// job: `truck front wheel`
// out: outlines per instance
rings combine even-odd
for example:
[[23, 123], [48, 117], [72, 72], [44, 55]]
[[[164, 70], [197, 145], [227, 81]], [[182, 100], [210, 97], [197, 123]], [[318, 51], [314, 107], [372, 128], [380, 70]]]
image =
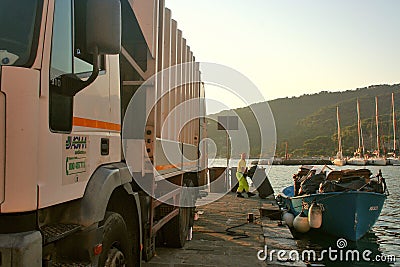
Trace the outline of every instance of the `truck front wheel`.
[[133, 257], [132, 248], [129, 241], [127, 228], [123, 218], [120, 214], [112, 212], [107, 212], [105, 218], [102, 223], [104, 228], [103, 231], [103, 242], [102, 240], [103, 247], [102, 252], [99, 259], [99, 265], [97, 266], [104, 267], [133, 266]]

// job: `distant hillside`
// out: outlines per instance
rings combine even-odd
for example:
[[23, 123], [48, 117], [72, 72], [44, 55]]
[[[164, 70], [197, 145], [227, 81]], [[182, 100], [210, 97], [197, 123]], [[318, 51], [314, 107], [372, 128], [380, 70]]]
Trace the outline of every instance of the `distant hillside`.
[[[360, 101], [360, 105], [364, 142], [367, 149], [375, 149], [375, 97], [378, 96], [378, 100], [380, 119], [380, 131], [382, 135], [382, 143], [386, 149], [390, 149], [389, 144], [393, 134], [391, 123], [391, 92], [395, 93], [396, 116], [400, 119], [400, 85], [377, 85], [341, 92], [322, 92], [310, 95], [306, 94], [298, 97], [276, 99], [268, 102], [275, 118], [277, 135], [276, 154], [282, 156], [284, 155], [285, 142], [288, 142], [289, 152], [295, 156], [332, 156], [336, 154], [337, 144], [336, 105], [340, 108], [343, 148], [345, 155], [351, 155], [358, 145], [357, 136], [357, 122], [356, 103], [357, 97]], [[252, 156], [257, 156], [262, 152], [258, 149], [260, 140], [256, 140], [258, 133], [257, 124], [248, 107], [234, 110], [245, 122], [247, 131], [256, 139], [252, 142], [251, 151]], [[223, 131], [216, 131], [216, 122], [208, 121], [208, 134], [218, 145], [218, 155], [225, 155], [226, 151], [225, 135]], [[223, 111], [212, 116], [216, 117], [227, 113]], [[251, 108], [257, 108], [257, 104], [252, 104]]]

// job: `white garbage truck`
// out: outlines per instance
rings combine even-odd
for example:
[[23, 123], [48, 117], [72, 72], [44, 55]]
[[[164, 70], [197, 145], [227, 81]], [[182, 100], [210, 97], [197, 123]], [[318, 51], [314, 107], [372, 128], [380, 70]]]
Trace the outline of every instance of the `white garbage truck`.
[[[158, 82], [145, 86], [143, 101], [134, 116], [130, 115], [130, 123], [144, 123], [143, 132], [128, 143], [134, 163], [128, 165], [123, 146], [124, 118], [132, 98], [153, 75], [172, 66], [195, 62], [195, 57], [163, 0], [1, 0], [0, 5], [0, 252], [0, 266], [140, 266], [142, 260], [148, 260], [154, 255], [156, 243], [178, 248], [183, 246], [193, 221], [193, 207], [179, 205], [183, 188], [196, 186], [206, 173], [206, 159], [200, 156], [202, 148], [200, 140], [205, 136], [204, 103], [204, 87], [200, 81], [200, 72], [198, 63], [183, 68], [172, 78], [166, 75], [163, 79], [193, 78], [163, 94], [163, 87]], [[182, 155], [170, 158], [165, 156], [162, 143], [178, 146]], [[161, 182], [179, 186], [177, 190], [158, 192]], [[195, 99], [181, 112], [172, 112], [177, 105]], [[142, 189], [139, 179], [144, 179], [153, 193]], [[190, 201], [195, 202], [196, 193], [192, 193]], [[195, 119], [183, 123], [185, 116]], [[150, 110], [149, 116], [139, 110]], [[191, 159], [189, 164], [184, 160]]]

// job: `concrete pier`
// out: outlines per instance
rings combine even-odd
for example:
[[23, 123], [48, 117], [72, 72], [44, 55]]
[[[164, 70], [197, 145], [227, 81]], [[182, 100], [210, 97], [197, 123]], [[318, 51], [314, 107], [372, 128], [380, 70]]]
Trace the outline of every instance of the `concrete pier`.
[[[278, 225], [278, 221], [265, 217], [261, 218], [261, 214], [269, 214], [273, 216], [280, 213], [273, 197], [268, 199], [261, 199], [257, 196], [249, 198], [237, 198], [235, 193], [230, 193], [215, 201], [206, 205], [197, 208], [199, 217], [194, 226], [193, 233], [193, 239], [187, 242], [183, 249], [173, 249], [162, 247], [157, 248], [155, 257], [149, 262], [142, 265], [146, 267], [181, 267], [185, 266], [189, 267], [200, 266], [208, 267], [215, 266], [243, 266], [247, 267], [254, 266], [307, 266], [302, 262], [288, 262], [278, 261], [276, 252], [270, 260], [269, 254], [266, 260], [260, 260], [257, 255], [260, 250], [264, 251], [265, 245], [270, 252], [273, 249], [297, 250], [296, 243], [287, 227]], [[253, 213], [255, 218], [254, 223], [247, 223], [247, 213]], [[219, 198], [219, 194], [210, 193], [209, 197]], [[228, 231], [229, 227], [234, 227]]]

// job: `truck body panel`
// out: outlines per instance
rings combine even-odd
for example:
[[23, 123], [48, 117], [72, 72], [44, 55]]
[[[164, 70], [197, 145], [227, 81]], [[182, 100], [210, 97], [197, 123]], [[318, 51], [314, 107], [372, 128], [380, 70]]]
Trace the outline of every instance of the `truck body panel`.
[[0, 93], [0, 205], [4, 202], [5, 194], [5, 157], [6, 159], [5, 150], [5, 127], [6, 117], [5, 108], [6, 110], [5, 101], [5, 94], [1, 92]]
[[142, 29], [143, 34], [152, 57], [155, 58], [156, 54], [155, 50], [156, 48], [157, 32], [156, 27], [158, 19], [158, 0], [141, 1], [137, 1], [129, 0], [129, 1], [136, 16], [141, 29]]

